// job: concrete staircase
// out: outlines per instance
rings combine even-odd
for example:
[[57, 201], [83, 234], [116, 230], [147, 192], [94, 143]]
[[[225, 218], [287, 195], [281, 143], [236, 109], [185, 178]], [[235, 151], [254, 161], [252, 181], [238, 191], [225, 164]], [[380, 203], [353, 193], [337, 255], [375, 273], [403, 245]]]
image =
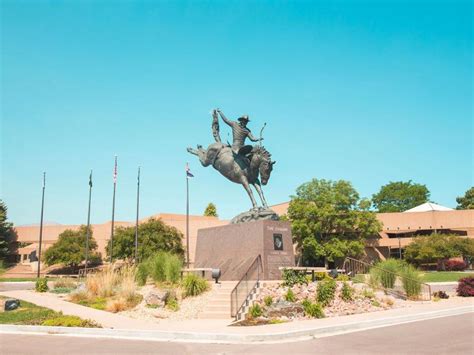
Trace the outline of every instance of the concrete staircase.
[[198, 318], [203, 319], [231, 319], [231, 293], [233, 289], [237, 283], [236, 281], [220, 281], [220, 283], [218, 284], [213, 283], [213, 295], [204, 309], [198, 316]]

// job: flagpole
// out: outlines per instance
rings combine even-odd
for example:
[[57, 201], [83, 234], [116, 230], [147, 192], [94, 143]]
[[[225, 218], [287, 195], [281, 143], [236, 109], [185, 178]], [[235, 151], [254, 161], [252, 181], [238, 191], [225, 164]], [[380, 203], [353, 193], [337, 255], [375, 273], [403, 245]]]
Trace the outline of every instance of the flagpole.
[[186, 252], [187, 268], [191, 267], [190, 266], [189, 247], [189, 181], [188, 172], [186, 172]]
[[46, 174], [47, 173], [43, 172], [43, 176], [42, 197], [41, 214], [40, 225], [39, 240], [38, 257], [37, 278], [40, 278], [41, 258], [41, 250], [42, 242], [43, 226], [44, 206], [45, 186], [45, 178]]
[[86, 237], [85, 258], [85, 271], [84, 275], [87, 275], [88, 257], [89, 249], [90, 229], [90, 221], [91, 201], [92, 181], [92, 170], [91, 168], [89, 179], [89, 194], [88, 209], [87, 222]]
[[117, 177], [117, 156], [115, 156], [114, 175], [113, 194], [112, 216], [111, 225], [111, 230], [110, 257], [110, 263], [112, 263], [113, 257], [113, 245], [114, 229], [114, 225], [115, 205], [116, 185]]
[[138, 263], [138, 231], [139, 211], [139, 203], [140, 183], [140, 167], [138, 167], [137, 184], [137, 196], [136, 215], [135, 234], [135, 263]]

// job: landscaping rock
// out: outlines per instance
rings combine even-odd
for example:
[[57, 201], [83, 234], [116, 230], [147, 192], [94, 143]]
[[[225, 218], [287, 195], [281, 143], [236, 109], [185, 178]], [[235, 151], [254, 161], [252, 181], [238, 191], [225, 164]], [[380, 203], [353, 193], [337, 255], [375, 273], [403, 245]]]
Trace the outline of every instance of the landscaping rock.
[[145, 300], [146, 304], [151, 305], [159, 306], [160, 307], [164, 307], [165, 305], [166, 300], [169, 296], [169, 291], [163, 290], [156, 290], [156, 289], [148, 292], [146, 296], [145, 295]]
[[7, 311], [11, 311], [17, 309], [20, 305], [20, 300], [16, 299], [6, 299], [4, 305], [4, 310]]
[[271, 306], [265, 310], [264, 315], [268, 318], [280, 318], [284, 317], [287, 319], [293, 319], [298, 317], [304, 315], [304, 309], [300, 304], [292, 303], [283, 300], [279, 300], [279, 301]]

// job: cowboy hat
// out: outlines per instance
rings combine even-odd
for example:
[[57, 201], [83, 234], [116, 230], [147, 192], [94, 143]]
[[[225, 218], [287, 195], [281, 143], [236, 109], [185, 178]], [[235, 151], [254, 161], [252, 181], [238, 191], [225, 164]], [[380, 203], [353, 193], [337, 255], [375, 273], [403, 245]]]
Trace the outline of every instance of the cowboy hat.
[[248, 115], [244, 115], [240, 117], [239, 116], [238, 121], [244, 121], [248, 122], [250, 121]]

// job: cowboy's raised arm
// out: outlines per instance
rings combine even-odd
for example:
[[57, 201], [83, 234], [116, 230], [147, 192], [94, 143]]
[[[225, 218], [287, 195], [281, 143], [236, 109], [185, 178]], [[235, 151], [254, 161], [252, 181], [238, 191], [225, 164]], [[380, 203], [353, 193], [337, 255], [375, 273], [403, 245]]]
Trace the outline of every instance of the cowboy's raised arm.
[[261, 138], [255, 138], [249, 130], [247, 137], [251, 140], [251, 141], [256, 142], [263, 140], [263, 138], [259, 139]]
[[217, 111], [223, 120], [226, 124], [232, 127], [234, 123], [234, 122], [231, 121], [227, 119], [223, 113], [218, 108]]

